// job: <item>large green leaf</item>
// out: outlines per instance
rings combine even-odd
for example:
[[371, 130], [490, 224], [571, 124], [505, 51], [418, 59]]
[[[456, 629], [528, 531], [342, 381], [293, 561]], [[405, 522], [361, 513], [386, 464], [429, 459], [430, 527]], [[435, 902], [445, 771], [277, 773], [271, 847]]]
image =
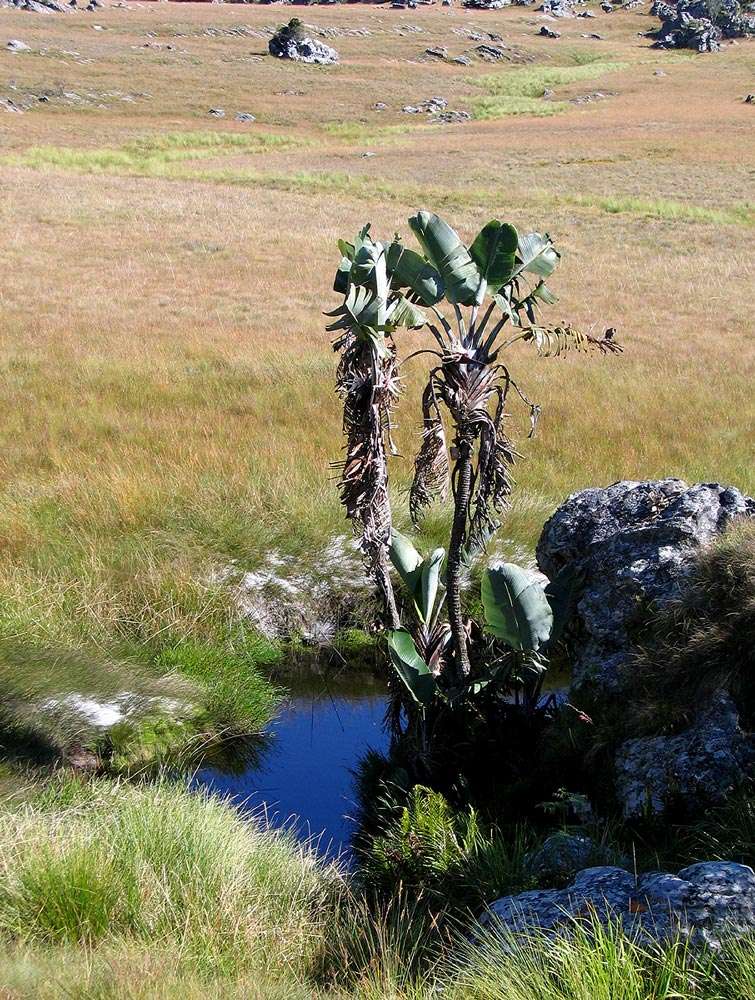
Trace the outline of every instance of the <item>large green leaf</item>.
[[408, 538], [392, 528], [389, 550], [389, 556], [393, 564], [413, 598], [417, 594], [422, 570], [423, 558]]
[[531, 272], [542, 278], [547, 278], [554, 270], [558, 263], [560, 256], [555, 249], [552, 241], [547, 234], [531, 233], [519, 237], [516, 268], [514, 273]]
[[395, 290], [407, 288], [426, 305], [433, 305], [442, 298], [444, 290], [441, 275], [427, 260], [415, 251], [407, 248], [397, 239], [389, 245], [386, 252], [387, 265], [391, 286]]
[[553, 621], [553, 614], [540, 581], [518, 566], [507, 563], [500, 566], [488, 569], [483, 576], [481, 590], [482, 601], [488, 630], [516, 650], [536, 651], [550, 639]]
[[399, 295], [396, 300], [392, 302], [388, 310], [387, 323], [392, 330], [398, 327], [405, 327], [411, 329], [417, 329], [423, 327], [428, 321], [426, 314], [403, 295]]
[[409, 224], [418, 239], [427, 258], [440, 274], [442, 278], [447, 299], [453, 304], [470, 305], [474, 304], [481, 280], [479, 271], [469, 252], [453, 229], [435, 214], [422, 211], [409, 219]]
[[442, 565], [445, 557], [445, 549], [437, 548], [423, 562], [421, 566], [420, 592], [417, 602], [419, 612], [424, 622], [429, 623], [432, 617], [438, 592]]
[[335, 277], [333, 287], [334, 291], [345, 295], [348, 291], [352, 267], [352, 262], [348, 257], [343, 256], [339, 264]]
[[415, 701], [424, 707], [430, 704], [436, 692], [436, 682], [425, 661], [419, 656], [413, 639], [409, 632], [404, 629], [398, 629], [387, 632], [387, 637], [389, 652], [392, 664], [398, 675], [404, 683]]
[[492, 219], [479, 233], [470, 248], [470, 254], [477, 266], [481, 275], [491, 289], [497, 289], [508, 282], [514, 273], [516, 262], [516, 254], [519, 244], [517, 231], [512, 225]]

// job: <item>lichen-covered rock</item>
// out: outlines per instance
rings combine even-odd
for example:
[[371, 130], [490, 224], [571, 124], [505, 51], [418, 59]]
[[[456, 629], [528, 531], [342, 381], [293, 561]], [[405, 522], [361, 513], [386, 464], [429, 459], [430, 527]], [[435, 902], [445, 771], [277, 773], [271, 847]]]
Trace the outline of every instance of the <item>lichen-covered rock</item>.
[[580, 872], [566, 889], [536, 890], [502, 898], [491, 904], [481, 920], [484, 925], [497, 924], [513, 934], [528, 933], [538, 929], [549, 935], [568, 933], [577, 921], [596, 918], [603, 923], [618, 923], [627, 934], [645, 943], [681, 938], [694, 947], [706, 946], [718, 948], [724, 938], [755, 932], [755, 873], [748, 866], [722, 861], [697, 863], [676, 874], [653, 872], [638, 877], [619, 867], [592, 867]]
[[527, 854], [524, 861], [526, 869], [540, 881], [554, 881], [563, 882], [591, 864], [606, 860], [604, 849], [588, 836], [563, 832], [557, 832], [548, 837], [536, 850]]
[[573, 668], [573, 687], [578, 691], [587, 687], [599, 693], [615, 693], [626, 688], [631, 679], [633, 632], [644, 622], [648, 607], [676, 598], [696, 550], [726, 528], [734, 518], [755, 515], [755, 501], [734, 488], [715, 484], [688, 485], [679, 479], [640, 482], [622, 481], [605, 488], [586, 489], [570, 496], [545, 525], [536, 551], [539, 568], [551, 579], [566, 563], [575, 563], [583, 570], [585, 583], [575, 618], [566, 636]]
[[330, 65], [338, 62], [339, 56], [336, 50], [322, 42], [314, 40], [306, 35], [303, 25], [297, 18], [293, 18], [290, 22], [279, 29], [271, 38], [268, 44], [269, 51], [274, 57], [312, 64]]
[[650, 12], [661, 19], [661, 28], [652, 36], [656, 38], [654, 48], [694, 48], [701, 52], [718, 52], [722, 38], [733, 38], [755, 33], [755, 17], [745, 12], [738, 0], [716, 0], [715, 5], [709, 0], [679, 0], [675, 3], [667, 0], [656, 0]]
[[745, 781], [755, 765], [755, 738], [740, 729], [738, 712], [731, 698], [721, 691], [698, 716], [693, 725], [681, 733], [670, 736], [658, 736], [628, 740], [620, 747], [615, 760], [617, 797], [626, 817], [663, 812], [674, 802], [681, 804], [689, 813], [723, 802], [730, 792]]

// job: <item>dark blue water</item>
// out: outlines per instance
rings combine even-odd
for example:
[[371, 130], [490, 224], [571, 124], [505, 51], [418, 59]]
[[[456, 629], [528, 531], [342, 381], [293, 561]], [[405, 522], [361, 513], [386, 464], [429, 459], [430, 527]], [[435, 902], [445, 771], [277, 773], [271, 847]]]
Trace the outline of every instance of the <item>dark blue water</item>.
[[211, 790], [231, 798], [246, 812], [264, 812], [272, 826], [293, 828], [302, 839], [316, 838], [319, 852], [333, 856], [343, 853], [348, 856], [348, 845], [355, 828], [356, 809], [352, 771], [368, 749], [387, 750], [387, 738], [382, 726], [386, 703], [385, 694], [372, 682], [365, 694], [339, 692], [338, 688], [296, 695], [271, 725], [271, 740], [262, 755], [261, 763], [240, 774], [228, 774], [209, 768], [201, 769], [196, 780]]

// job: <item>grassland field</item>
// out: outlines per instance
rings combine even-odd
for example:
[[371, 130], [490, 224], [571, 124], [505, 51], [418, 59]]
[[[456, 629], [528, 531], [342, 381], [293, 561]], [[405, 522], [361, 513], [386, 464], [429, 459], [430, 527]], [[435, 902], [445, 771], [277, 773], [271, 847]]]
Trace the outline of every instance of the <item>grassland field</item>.
[[[542, 17], [528, 7], [476, 13], [457, 6], [402, 11], [371, 5], [296, 8], [306, 23], [340, 51], [340, 65], [320, 68], [276, 60], [267, 54], [267, 31], [291, 15], [288, 7], [136, 3], [53, 17], [0, 10], [0, 39], [21, 38], [31, 51], [0, 51], [0, 102], [23, 110], [0, 116], [0, 398], [2, 409], [0, 528], [0, 627], [5, 639], [111, 652], [170, 639], [214, 643], [235, 633], [238, 615], [213, 573], [231, 562], [252, 570], [272, 548], [310, 559], [344, 526], [328, 464], [341, 453], [339, 407], [332, 390], [333, 360], [322, 312], [334, 306], [335, 241], [371, 221], [376, 234], [392, 235], [418, 206], [441, 211], [469, 239], [490, 216], [551, 233], [564, 256], [556, 286], [559, 315], [589, 332], [613, 326], [626, 349], [622, 358], [540, 360], [526, 348], [511, 361], [521, 386], [544, 407], [539, 436], [523, 445], [514, 506], [501, 535], [503, 551], [531, 551], [543, 521], [570, 490], [626, 478], [677, 476], [753, 489], [753, 110], [742, 99], [752, 85], [753, 45], [729, 45], [717, 56], [655, 51], [641, 34], [658, 23], [642, 10], [559, 21], [560, 40], [538, 37]], [[406, 367], [394, 476], [400, 488], [408, 480], [419, 433], [417, 393], [424, 371], [421, 358]], [[446, 126], [400, 110], [437, 94], [473, 118]], [[475, 57], [474, 48], [489, 33], [500, 34], [512, 60], [492, 65]], [[427, 57], [433, 45], [473, 56], [469, 67]], [[424, 343], [422, 334], [405, 335], [399, 349], [407, 355]], [[447, 514], [441, 510], [426, 523], [429, 538], [438, 533]], [[527, 416], [513, 409], [512, 425], [524, 436]], [[597, 91], [606, 96], [580, 105], [572, 100]], [[252, 125], [235, 121], [237, 111], [257, 116]]]
[[[55, 16], [0, 9], [0, 725], [34, 726], [25, 710], [66, 687], [114, 698], [126, 686], [144, 698], [186, 699], [222, 727], [262, 728], [281, 695], [265, 676], [282, 653], [246, 627], [226, 585], [226, 569], [255, 570], [273, 550], [311, 564], [344, 524], [329, 463], [340, 456], [340, 417], [323, 311], [337, 304], [331, 289], [338, 237], [350, 237], [366, 222], [389, 238], [418, 207], [441, 212], [468, 241], [491, 216], [551, 234], [564, 255], [554, 283], [560, 316], [591, 332], [614, 326], [626, 352], [621, 357], [539, 359], [525, 347], [510, 361], [519, 383], [544, 408], [539, 434], [526, 442], [527, 414], [511, 410], [524, 458], [498, 550], [519, 559], [531, 553], [543, 522], [569, 491], [620, 479], [677, 476], [753, 489], [755, 110], [742, 99], [752, 88], [755, 48], [744, 41], [711, 56], [654, 51], [642, 33], [658, 25], [646, 9], [558, 21], [557, 41], [537, 36], [543, 18], [530, 7], [478, 13], [454, 6], [401, 11], [361, 4], [318, 7], [130, 3]], [[225, 806], [170, 783], [35, 777], [0, 763], [0, 1000], [167, 1000], [198, 997], [322, 1000], [510, 1000], [746, 1000], [755, 982], [752, 941], [732, 942], [720, 955], [690, 953], [677, 943], [651, 953], [609, 928], [546, 946], [535, 938], [515, 951], [493, 934], [472, 948], [465, 933], [443, 942], [399, 892], [394, 912], [369, 909], [341, 872], [285, 837], [269, 835]], [[341, 54], [340, 65], [320, 68], [275, 60], [267, 54], [267, 33], [295, 13]], [[395, 474], [398, 524], [408, 521], [404, 493], [419, 435], [418, 394], [424, 371], [422, 357], [406, 365]], [[130, 765], [203, 728], [196, 718], [166, 721], [113, 749]], [[472, 118], [440, 125], [400, 109], [437, 95]], [[520, 891], [522, 858], [504, 844], [497, 891]], [[490, 65], [473, 52], [493, 32], [512, 59]], [[449, 512], [440, 509], [427, 520], [423, 543], [439, 539]], [[425, 344], [419, 332], [402, 336], [402, 356]], [[71, 733], [46, 730], [45, 739], [64, 745]], [[436, 46], [448, 47], [448, 61], [425, 55]], [[8, 39], [22, 39], [30, 50], [10, 53]]]

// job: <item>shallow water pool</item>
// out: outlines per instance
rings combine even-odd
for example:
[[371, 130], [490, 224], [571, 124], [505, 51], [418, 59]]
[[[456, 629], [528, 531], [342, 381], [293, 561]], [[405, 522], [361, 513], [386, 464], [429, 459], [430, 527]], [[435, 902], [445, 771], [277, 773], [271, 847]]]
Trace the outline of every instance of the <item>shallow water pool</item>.
[[349, 853], [349, 843], [355, 828], [356, 809], [352, 771], [369, 748], [386, 751], [388, 739], [382, 727], [387, 695], [380, 682], [369, 676], [360, 681], [350, 677], [348, 684], [331, 680], [318, 680], [294, 692], [270, 727], [270, 735], [259, 760], [240, 773], [233, 774], [207, 767], [198, 772], [196, 782], [217, 793], [228, 796], [244, 811], [265, 813], [272, 826], [293, 828], [302, 839], [315, 838], [319, 852], [331, 856]]

